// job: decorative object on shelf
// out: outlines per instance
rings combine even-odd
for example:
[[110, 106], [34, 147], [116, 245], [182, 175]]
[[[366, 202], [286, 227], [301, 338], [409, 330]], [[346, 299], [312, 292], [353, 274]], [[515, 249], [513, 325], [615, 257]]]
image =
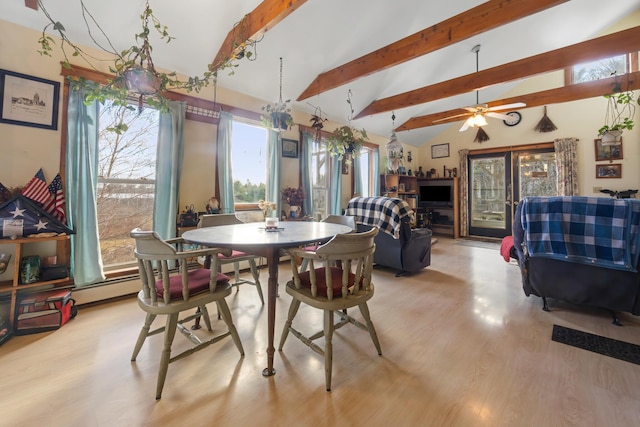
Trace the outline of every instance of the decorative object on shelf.
[[544, 112], [543, 116], [534, 129], [535, 131], [543, 133], [557, 130], [557, 127], [555, 125], [548, 116], [547, 113], [547, 106], [544, 106]]
[[595, 153], [596, 161], [615, 160], [623, 160], [622, 137], [618, 140], [609, 142], [605, 142], [601, 139], [594, 139]]
[[622, 164], [605, 164], [601, 165], [596, 165], [596, 178], [621, 178], [622, 172]]
[[40, 277], [40, 265], [41, 261], [39, 256], [35, 255], [36, 256], [26, 256], [21, 258], [20, 267], [20, 284], [27, 284], [34, 283], [38, 281]]
[[290, 99], [283, 101], [282, 97], [283, 61], [281, 56], [280, 59], [280, 72], [279, 95], [279, 100], [275, 103], [262, 106], [262, 110], [266, 113], [261, 116], [262, 124], [266, 127], [278, 132], [289, 129], [294, 124], [292, 116], [291, 117]]
[[219, 213], [219, 202], [215, 196], [212, 196], [209, 200], [206, 205], [206, 210], [207, 214], [215, 214]]
[[438, 158], [450, 157], [449, 144], [449, 142], [444, 144], [431, 145], [431, 156], [433, 159]]
[[298, 141], [291, 139], [282, 139], [282, 157], [298, 158]]
[[422, 169], [422, 166], [419, 166], [419, 168], [417, 172], [416, 173], [416, 177], [420, 178], [425, 177], [425, 174]]
[[[135, 34], [136, 44], [122, 51], [115, 50], [108, 37], [86, 7], [83, 0], [79, 0], [85, 26], [93, 40], [92, 32], [99, 32], [107, 42], [95, 45], [100, 49], [114, 56], [113, 64], [108, 70], [115, 75], [106, 85], [88, 86], [87, 103], [96, 100], [103, 102], [110, 98], [116, 106], [129, 107], [128, 99], [133, 93], [138, 99], [140, 110], [145, 103], [163, 111], [167, 110], [169, 101], [163, 94], [169, 90], [181, 89], [189, 92], [194, 91], [198, 92], [204, 87], [216, 83], [218, 72], [224, 69], [229, 69], [229, 74], [233, 74], [233, 68], [238, 66], [234, 61], [244, 58], [251, 60], [255, 54], [248, 49], [255, 46], [257, 42], [246, 37], [246, 30], [238, 32], [240, 40], [235, 43], [241, 48], [214, 68], [209, 65], [209, 69], [200, 76], [189, 77], [185, 80], [179, 79], [176, 72], [161, 72], [156, 69], [152, 58], [151, 27], [156, 30], [161, 40], [169, 44], [173, 39], [166, 28], [154, 14], [147, 0], [141, 16], [142, 26], [141, 31]], [[62, 40], [60, 48], [64, 57], [63, 66], [70, 67], [69, 56], [82, 59], [94, 70], [101, 71], [91, 62], [97, 60], [87, 54], [84, 50], [68, 38], [66, 30], [62, 23], [54, 20], [44, 6], [42, 1], [38, 1], [38, 5], [48, 20], [38, 41], [40, 47], [39, 54], [50, 56], [56, 41], [45, 33], [49, 29], [53, 30]], [[243, 20], [238, 25], [244, 29]], [[67, 49], [72, 51], [67, 54]]]
[[599, 192], [604, 193], [609, 195], [613, 198], [622, 199], [631, 198], [635, 198], [635, 196], [638, 192], [639, 190], [638, 189], [632, 190], [631, 189], [622, 191], [614, 191], [606, 189], [603, 189]]
[[2, 274], [6, 271], [10, 261], [12, 254], [2, 253], [0, 253], [0, 274]]
[[0, 206], [0, 217], [6, 219], [1, 223], [2, 231], [1, 238], [16, 238], [36, 235], [33, 237], [47, 237], [68, 234], [73, 234], [75, 233], [64, 224], [35, 203], [23, 195], [19, 194], [6, 202]]
[[352, 127], [351, 124], [352, 117], [354, 112], [351, 99], [352, 93], [349, 89], [347, 100], [350, 110], [350, 114], [348, 118], [348, 124], [335, 129], [330, 136], [326, 139], [327, 149], [332, 156], [336, 156], [339, 160], [343, 160], [349, 166], [352, 162], [352, 157], [356, 157], [360, 155], [360, 151], [367, 137], [365, 129], [360, 130]]
[[58, 111], [60, 83], [6, 70], [0, 70], [0, 109], [0, 123], [26, 126], [52, 130], [57, 130], [58, 124]]
[[640, 98], [635, 100], [635, 93], [631, 90], [623, 90], [620, 82], [616, 77], [613, 89], [611, 94], [603, 95], [607, 100], [607, 107], [603, 126], [598, 130], [598, 134], [604, 143], [620, 141], [623, 130], [632, 130], [635, 124], [633, 121], [636, 109], [636, 103], [640, 106]]

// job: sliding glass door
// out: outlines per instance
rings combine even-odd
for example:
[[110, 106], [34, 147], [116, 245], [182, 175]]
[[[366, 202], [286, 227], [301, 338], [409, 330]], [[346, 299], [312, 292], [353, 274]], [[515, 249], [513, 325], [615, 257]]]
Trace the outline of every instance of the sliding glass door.
[[469, 192], [469, 235], [493, 237], [503, 237], [511, 232], [510, 198], [511, 194], [511, 152], [504, 152], [469, 156], [469, 169], [470, 173]]
[[527, 196], [557, 196], [557, 170], [555, 153], [551, 147], [543, 149], [497, 152], [481, 154], [469, 155], [469, 198], [468, 202], [469, 210], [469, 235], [500, 238], [511, 234], [512, 220], [518, 201]]

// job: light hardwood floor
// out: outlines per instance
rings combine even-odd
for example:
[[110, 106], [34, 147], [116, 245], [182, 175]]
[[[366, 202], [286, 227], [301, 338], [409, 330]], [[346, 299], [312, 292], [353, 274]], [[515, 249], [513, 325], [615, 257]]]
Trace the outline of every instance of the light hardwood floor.
[[[553, 323], [629, 342], [640, 344], [640, 318], [621, 313], [622, 327], [613, 326], [608, 313], [550, 301], [552, 312], [542, 312], [540, 299], [523, 295], [518, 267], [504, 262], [495, 249], [465, 246], [442, 237], [432, 250], [432, 265], [418, 275], [396, 278], [392, 270], [374, 269], [376, 294], [369, 304], [384, 354], [379, 357], [367, 333], [348, 325], [334, 335], [333, 392], [326, 393], [322, 358], [291, 337], [282, 352], [275, 352], [276, 376], [265, 379], [260, 373], [266, 365], [266, 308], [260, 305], [256, 292], [245, 285], [228, 299], [247, 355], [241, 359], [231, 339], [171, 364], [161, 401], [154, 400], [154, 393], [162, 338], [150, 337], [135, 363], [128, 360], [144, 317], [134, 298], [80, 309], [78, 317], [58, 331], [14, 338], [0, 348], [0, 426], [357, 426], [631, 426], [640, 423], [640, 366], [550, 341]], [[301, 329], [312, 331], [321, 329], [322, 315], [304, 306], [295, 320], [310, 323]], [[283, 291], [277, 305], [276, 344], [277, 346], [290, 297]], [[281, 264], [281, 280], [288, 274], [288, 263]], [[188, 344], [182, 336], [176, 336], [177, 347]], [[223, 328], [223, 322], [214, 320], [214, 328]]]

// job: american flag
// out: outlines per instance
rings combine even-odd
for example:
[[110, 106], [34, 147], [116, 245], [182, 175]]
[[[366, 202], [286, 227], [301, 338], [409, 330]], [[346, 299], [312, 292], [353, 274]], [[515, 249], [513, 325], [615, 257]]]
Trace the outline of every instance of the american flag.
[[66, 199], [62, 187], [61, 177], [58, 173], [47, 188], [50, 194], [50, 200], [43, 205], [44, 210], [53, 215], [53, 216], [64, 224], [66, 224], [65, 205]]
[[46, 183], [42, 169], [40, 169], [27, 185], [24, 188], [21, 193], [24, 196], [42, 205], [46, 204], [51, 200], [51, 195], [48, 187]]

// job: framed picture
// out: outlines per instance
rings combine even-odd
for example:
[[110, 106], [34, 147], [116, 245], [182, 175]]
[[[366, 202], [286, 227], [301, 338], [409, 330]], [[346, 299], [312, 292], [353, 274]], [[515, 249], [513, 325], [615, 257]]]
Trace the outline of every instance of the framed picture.
[[6, 70], [0, 70], [0, 122], [5, 123], [53, 130], [57, 130], [58, 120], [58, 115], [60, 83]]
[[449, 143], [444, 143], [446, 144], [440, 144], [431, 146], [431, 157], [435, 159], [436, 158], [440, 158], [449, 157]]
[[601, 139], [594, 139], [595, 153], [596, 161], [613, 160], [623, 160], [622, 140], [621, 137], [619, 141], [615, 141], [608, 143], [603, 143]]
[[621, 178], [622, 170], [622, 164], [604, 164], [600, 165], [596, 165], [596, 178]]
[[286, 139], [282, 139], [282, 157], [298, 158], [298, 141], [296, 140]]

